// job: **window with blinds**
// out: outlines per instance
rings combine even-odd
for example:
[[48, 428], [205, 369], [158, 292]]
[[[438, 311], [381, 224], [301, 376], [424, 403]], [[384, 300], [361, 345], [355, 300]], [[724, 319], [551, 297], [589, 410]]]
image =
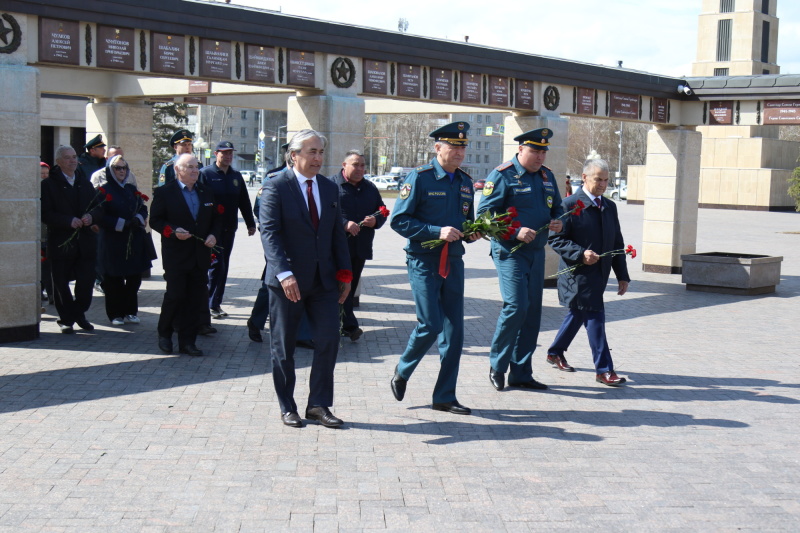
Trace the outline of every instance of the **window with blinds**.
[[734, 10], [734, 1], [736, 0], [720, 0], [720, 13], [726, 13], [733, 12]]
[[730, 61], [732, 36], [732, 19], [721, 19], [718, 23], [717, 51], [716, 58], [717, 61]]

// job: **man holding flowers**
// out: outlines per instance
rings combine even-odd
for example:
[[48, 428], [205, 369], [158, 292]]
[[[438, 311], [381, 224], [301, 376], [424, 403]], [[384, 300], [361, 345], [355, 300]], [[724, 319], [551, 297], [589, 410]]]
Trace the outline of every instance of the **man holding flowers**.
[[562, 203], [553, 173], [544, 164], [552, 132], [545, 127], [521, 134], [514, 139], [519, 143], [518, 152], [513, 158], [494, 169], [487, 178], [478, 210], [479, 215], [486, 212], [497, 213], [514, 210], [516, 226], [509, 235], [492, 238], [491, 254], [497, 269], [503, 303], [490, 349], [490, 383], [498, 391], [505, 387], [505, 372], [509, 372], [508, 385], [529, 389], [546, 389], [547, 386], [533, 379], [531, 358], [536, 346], [540, 327], [544, 276], [546, 235], [548, 230], [561, 231]]
[[[441, 365], [438, 378], [434, 387], [432, 409], [466, 416], [472, 411], [457, 401], [455, 392], [464, 335], [464, 286], [463, 241], [471, 242], [481, 237], [480, 231], [466, 235], [461, 230], [465, 221], [473, 218], [474, 193], [471, 179], [459, 166], [464, 158], [467, 142], [468, 122], [455, 122], [439, 128], [429, 135], [435, 139], [436, 157], [428, 164], [422, 166], [409, 173], [400, 191], [391, 222], [392, 229], [408, 239], [406, 247], [409, 278], [416, 308], [418, 324], [412, 332], [405, 351], [401, 356], [391, 383], [392, 392], [399, 402], [404, 398], [407, 381], [429, 348], [438, 340]], [[433, 248], [424, 244], [432, 240], [445, 241]]]
[[564, 353], [583, 324], [586, 328], [596, 371], [596, 381], [609, 386], [617, 386], [627, 381], [615, 373], [608, 344], [606, 338], [603, 296], [612, 268], [618, 281], [618, 295], [625, 295], [630, 281], [626, 263], [626, 254], [635, 257], [635, 251], [630, 245], [625, 249], [615, 202], [602, 197], [608, 184], [609, 176], [608, 164], [603, 159], [586, 161], [582, 174], [583, 186], [565, 201], [565, 209], [571, 209], [579, 200], [588, 206], [580, 217], [566, 217], [562, 230], [553, 232], [549, 238], [549, 245], [561, 256], [558, 281], [559, 303], [568, 307], [568, 312], [552, 344], [548, 350], [547, 360], [562, 369], [561, 365], [567, 365]]

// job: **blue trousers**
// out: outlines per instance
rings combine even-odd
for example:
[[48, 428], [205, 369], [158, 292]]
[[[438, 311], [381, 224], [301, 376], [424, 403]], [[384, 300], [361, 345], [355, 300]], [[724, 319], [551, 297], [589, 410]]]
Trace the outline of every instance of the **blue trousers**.
[[450, 256], [450, 272], [447, 278], [443, 278], [438, 274], [439, 262], [439, 253], [421, 256], [408, 255], [407, 262], [410, 283], [415, 303], [418, 323], [412, 332], [408, 344], [397, 365], [397, 371], [402, 378], [408, 379], [426, 353], [437, 339], [441, 365], [437, 381], [433, 391], [433, 403], [442, 403], [454, 401], [461, 354], [463, 346], [464, 264], [461, 256]]
[[[270, 289], [262, 280], [262, 284], [259, 290], [251, 312], [250, 320], [251, 324], [260, 330], [264, 329], [269, 313], [269, 295]], [[311, 331], [307, 314], [304, 311], [297, 334], [297, 340], [302, 341], [312, 341]]]
[[548, 350], [548, 354], [563, 355], [582, 326], [586, 327], [596, 373], [600, 374], [614, 370], [613, 363], [606, 337], [605, 326], [605, 311], [584, 311], [577, 309], [570, 308], [552, 344]]
[[521, 383], [533, 379], [531, 359], [537, 343], [541, 321], [545, 255], [544, 249], [523, 250], [510, 254], [493, 250], [493, 256], [498, 275], [503, 304], [497, 323], [489, 354], [491, 367], [496, 371], [504, 373], [510, 368], [508, 383]]
[[228, 275], [229, 266], [231, 254], [235, 238], [235, 230], [231, 230], [223, 229], [217, 243], [223, 249], [218, 252], [214, 252], [217, 261], [213, 261], [208, 271], [208, 289], [209, 295], [208, 306], [210, 309], [220, 307], [223, 298]]
[[317, 280], [311, 290], [301, 293], [301, 301], [292, 302], [286, 297], [282, 287], [268, 287], [271, 292], [269, 299], [270, 317], [270, 343], [273, 368], [272, 375], [276, 393], [282, 413], [297, 411], [294, 395], [296, 380], [294, 355], [298, 329], [304, 310], [308, 315], [315, 346], [309, 380], [308, 406], [323, 406], [330, 407], [333, 403], [334, 379], [334, 370], [338, 353], [339, 338], [338, 290], [324, 290], [317, 274]]

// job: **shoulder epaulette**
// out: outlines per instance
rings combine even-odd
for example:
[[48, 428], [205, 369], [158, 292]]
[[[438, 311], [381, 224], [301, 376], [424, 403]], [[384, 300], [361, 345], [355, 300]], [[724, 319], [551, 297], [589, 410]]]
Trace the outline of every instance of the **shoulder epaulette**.
[[471, 179], [472, 179], [470, 175], [465, 171], [459, 167], [460, 172], [465, 176]]
[[173, 165], [175, 160], [174, 159], [170, 159], [164, 163], [164, 166], [169, 166]]
[[416, 172], [420, 172], [433, 169], [434, 168], [432, 164], [431, 163], [427, 163], [427, 164], [420, 166], [415, 169]]
[[495, 170], [500, 171], [504, 170], [512, 166], [514, 162], [510, 161], [506, 161], [500, 165], [495, 168]]
[[548, 167], [544, 165], [542, 165], [541, 168], [545, 169], [545, 170], [550, 172], [552, 175], [552, 169], [551, 169]]

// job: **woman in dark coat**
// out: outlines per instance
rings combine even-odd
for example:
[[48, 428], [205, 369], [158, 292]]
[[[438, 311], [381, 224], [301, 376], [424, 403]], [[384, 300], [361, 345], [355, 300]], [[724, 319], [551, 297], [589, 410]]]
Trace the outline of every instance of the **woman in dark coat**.
[[127, 163], [122, 156], [118, 155], [108, 160], [105, 170], [107, 182], [97, 190], [106, 192], [106, 198], [101, 205], [103, 215], [98, 222], [100, 229], [98, 248], [98, 268], [103, 280], [102, 287], [105, 293], [105, 302], [106, 312], [113, 325], [138, 324], [138, 290], [141, 284], [142, 272], [151, 267], [151, 260], [156, 257], [154, 246], [145, 229], [148, 212], [145, 203], [148, 197], [141, 195], [135, 186], [127, 181], [131, 173]]

